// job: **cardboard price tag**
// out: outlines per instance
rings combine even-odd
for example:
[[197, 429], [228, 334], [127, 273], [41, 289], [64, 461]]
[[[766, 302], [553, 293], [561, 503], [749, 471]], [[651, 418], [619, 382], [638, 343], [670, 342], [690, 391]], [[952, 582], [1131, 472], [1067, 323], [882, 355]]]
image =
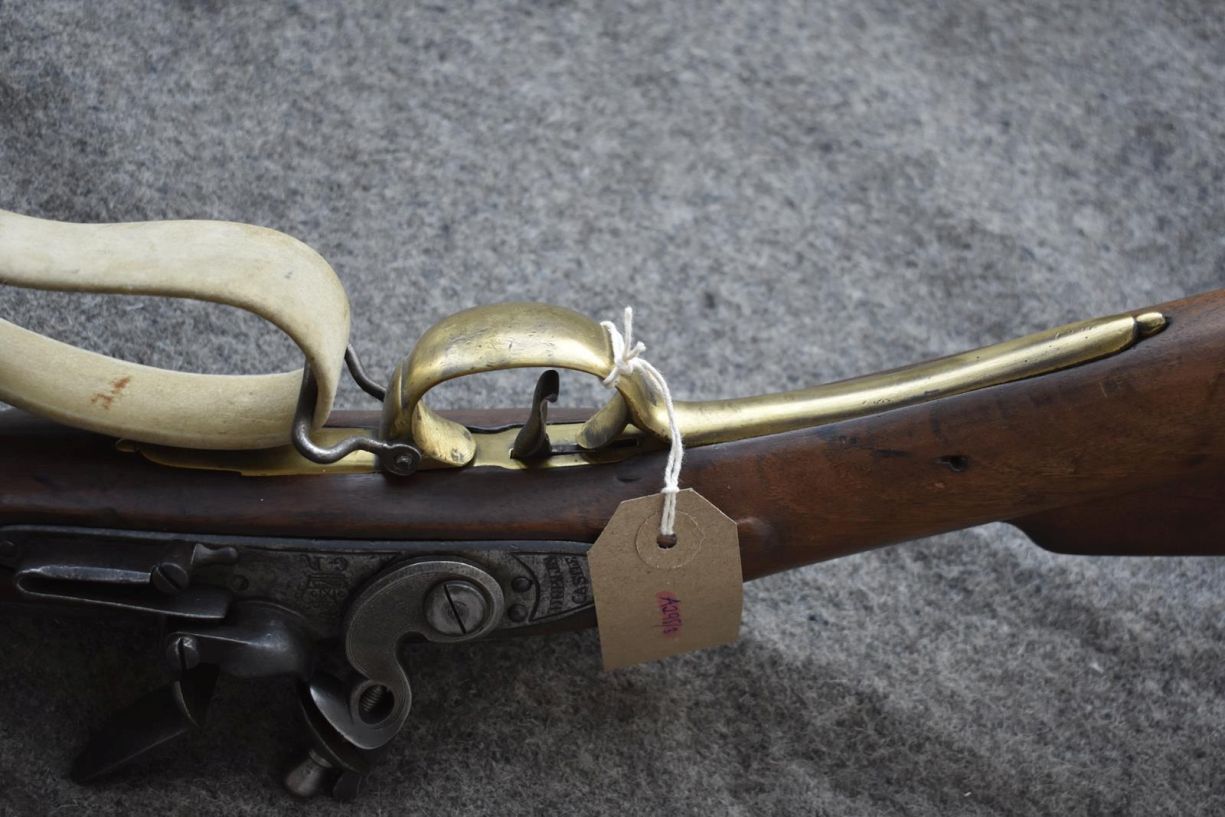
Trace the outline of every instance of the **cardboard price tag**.
[[613, 669], [737, 640], [742, 612], [742, 576], [736, 523], [690, 488], [677, 495], [676, 543], [668, 548], [658, 542], [663, 496], [658, 494], [622, 502], [589, 552], [588, 559], [591, 573], [604, 668]]

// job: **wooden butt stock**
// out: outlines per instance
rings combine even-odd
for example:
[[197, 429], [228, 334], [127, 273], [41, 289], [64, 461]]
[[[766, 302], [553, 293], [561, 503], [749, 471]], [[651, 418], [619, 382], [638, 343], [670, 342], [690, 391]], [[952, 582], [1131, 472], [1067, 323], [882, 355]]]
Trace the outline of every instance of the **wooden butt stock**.
[[[994, 521], [1012, 521], [1045, 547], [1068, 553], [1188, 554], [1225, 553], [1225, 297], [1225, 290], [1157, 307], [1171, 320], [1167, 329], [1120, 354], [1060, 372], [822, 427], [687, 451], [681, 485], [695, 488], [739, 523], [746, 579], [910, 539]], [[594, 541], [620, 501], [658, 490], [664, 455], [654, 453], [611, 465], [512, 472], [493, 468], [429, 471], [398, 479], [376, 474], [245, 478], [232, 473], [173, 469], [116, 451], [112, 439], [62, 428], [17, 412], [0, 413], [0, 525], [29, 523], [291, 537], [406, 539], [562, 539]]]

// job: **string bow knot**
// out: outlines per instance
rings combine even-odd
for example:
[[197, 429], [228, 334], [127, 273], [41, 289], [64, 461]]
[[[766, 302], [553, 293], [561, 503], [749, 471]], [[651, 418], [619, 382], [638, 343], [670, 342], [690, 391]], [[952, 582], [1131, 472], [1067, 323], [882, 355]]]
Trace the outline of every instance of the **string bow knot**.
[[624, 333], [612, 321], [602, 321], [601, 325], [608, 334], [613, 354], [613, 368], [601, 383], [608, 388], [615, 388], [621, 379], [641, 371], [649, 383], [662, 398], [665, 406], [669, 427], [670, 449], [664, 472], [664, 484], [660, 492], [665, 497], [660, 524], [660, 535], [667, 537], [675, 537], [676, 498], [679, 491], [679, 478], [683, 455], [683, 439], [678, 426], [673, 398], [665, 378], [654, 365], [641, 356], [647, 347], [640, 341], [635, 342], [633, 338], [633, 309], [627, 306], [623, 317]]

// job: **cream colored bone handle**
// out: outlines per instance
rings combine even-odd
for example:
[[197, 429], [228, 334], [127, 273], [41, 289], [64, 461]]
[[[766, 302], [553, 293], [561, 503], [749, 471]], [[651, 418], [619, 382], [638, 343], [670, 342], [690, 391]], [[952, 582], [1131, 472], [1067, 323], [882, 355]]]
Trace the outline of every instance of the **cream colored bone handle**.
[[[315, 374], [319, 393], [313, 416], [318, 426], [330, 412], [348, 339], [350, 316], [345, 291], [327, 261], [303, 243], [271, 229], [221, 221], [177, 221], [107, 224], [75, 224], [36, 219], [0, 210], [0, 283], [42, 290], [168, 296], [215, 302], [243, 308], [275, 324], [300, 346]], [[302, 376], [301, 370], [259, 375], [217, 375], [171, 371], [122, 361], [62, 343], [0, 319], [0, 400], [76, 427], [155, 444], [208, 449], [249, 449], [288, 444]]]

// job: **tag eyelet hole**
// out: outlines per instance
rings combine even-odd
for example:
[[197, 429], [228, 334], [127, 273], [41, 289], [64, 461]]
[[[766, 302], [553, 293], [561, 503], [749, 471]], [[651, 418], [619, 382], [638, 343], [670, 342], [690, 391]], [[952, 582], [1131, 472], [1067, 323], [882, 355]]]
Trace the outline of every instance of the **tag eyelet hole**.
[[656, 540], [658, 546], [662, 549], [669, 549], [677, 545], [678, 540], [676, 534], [667, 534], [667, 535], [660, 533]]

